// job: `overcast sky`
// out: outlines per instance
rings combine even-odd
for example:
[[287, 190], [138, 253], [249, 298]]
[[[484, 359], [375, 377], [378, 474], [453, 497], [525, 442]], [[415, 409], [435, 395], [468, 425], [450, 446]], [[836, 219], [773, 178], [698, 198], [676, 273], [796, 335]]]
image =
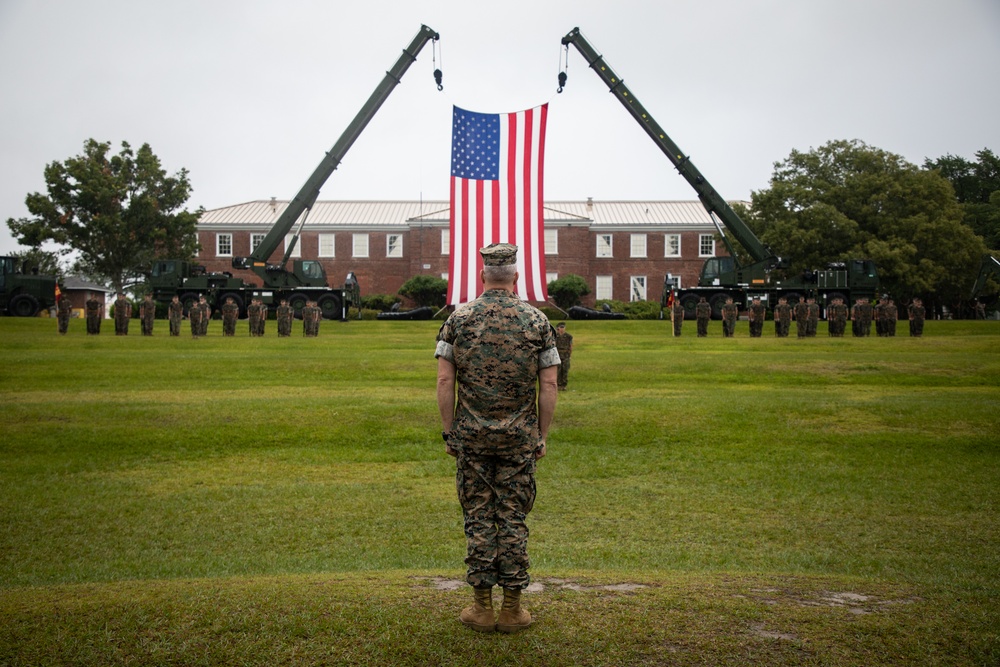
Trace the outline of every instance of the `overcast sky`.
[[556, 94], [562, 37], [577, 26], [691, 160], [726, 199], [748, 199], [752, 191], [766, 188], [775, 162], [835, 139], [859, 139], [917, 163], [949, 154], [970, 158], [984, 146], [1000, 152], [1000, 0], [616, 0], [509, 0], [500, 4], [463, 0], [272, 0], [0, 0], [0, 253], [16, 250], [5, 220], [27, 216], [25, 194], [44, 190], [44, 166], [81, 154], [85, 139], [150, 145], [170, 174], [188, 168], [194, 189], [188, 208], [217, 208], [254, 199], [292, 198], [423, 24], [441, 33], [436, 64], [444, 71], [444, 92], [435, 90], [432, 45], [427, 46], [321, 192], [321, 199], [448, 199], [451, 105], [484, 112], [513, 111], [549, 102], [545, 199], [695, 199], [694, 193], [571, 46], [566, 91]]

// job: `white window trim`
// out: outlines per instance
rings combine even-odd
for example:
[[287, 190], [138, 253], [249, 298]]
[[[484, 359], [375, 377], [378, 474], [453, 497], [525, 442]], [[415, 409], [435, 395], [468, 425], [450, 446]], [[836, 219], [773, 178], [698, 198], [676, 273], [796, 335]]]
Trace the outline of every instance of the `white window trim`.
[[[266, 237], [266, 234], [258, 233], [251, 233], [250, 238], [250, 252], [253, 253], [260, 245]], [[255, 244], [255, 239], [260, 239], [256, 242]]]
[[[613, 276], [609, 275], [600, 275], [595, 277], [595, 298], [598, 300], [613, 300]], [[607, 296], [601, 296], [601, 283], [602, 279], [606, 280]]]
[[[302, 237], [300, 236], [290, 257], [295, 258], [301, 258], [302, 256], [301, 249], [302, 251]], [[284, 238], [284, 248], [286, 252], [291, 242], [294, 237], [294, 234], [286, 234]]]
[[[700, 234], [698, 242], [699, 253], [699, 257], [715, 257], [715, 237], [711, 234]], [[703, 252], [702, 247], [702, 243], [705, 238], [709, 239], [711, 243], [711, 252], [707, 254]]]
[[[216, 257], [229, 257], [233, 256], [233, 233], [216, 233]], [[222, 238], [228, 238], [229, 252], [222, 252]]]
[[[365, 233], [356, 233], [352, 235], [352, 257], [357, 258], [369, 258], [369, 234]], [[359, 253], [359, 241], [363, 240], [363, 254]]]
[[[331, 258], [336, 256], [336, 234], [332, 233], [320, 233], [318, 236], [318, 257]], [[329, 246], [328, 248], [329, 252], [325, 253], [324, 250], [324, 240], [328, 239]]]
[[[647, 300], [647, 283], [646, 276], [631, 276], [630, 281], [630, 300], [631, 302]], [[637, 281], [641, 281], [641, 298], [636, 298], [636, 293]]]
[[[596, 246], [596, 258], [613, 258], [613, 234], [598, 234], [596, 237], [597, 248]], [[607, 238], [606, 250], [607, 254], [602, 254], [602, 240]]]
[[[665, 234], [664, 241], [664, 258], [680, 258], [682, 255], [682, 251], [681, 234]], [[677, 250], [676, 254], [672, 254], [669, 252], [671, 247], [670, 239], [675, 238], [677, 239]]]
[[[635, 258], [647, 258], [647, 247], [648, 245], [647, 234], [643, 233], [630, 235], [630, 257]], [[641, 238], [641, 255], [637, 251], [637, 243]]]
[[558, 229], [546, 229], [544, 232], [544, 254], [549, 255], [558, 255]]
[[[403, 238], [403, 234], [386, 234], [386, 258], [404, 258]], [[397, 254], [390, 254], [390, 240], [395, 237], [397, 240], [398, 245]]]
[[441, 246], [442, 250], [441, 254], [446, 256], [450, 254], [450, 229], [441, 229]]

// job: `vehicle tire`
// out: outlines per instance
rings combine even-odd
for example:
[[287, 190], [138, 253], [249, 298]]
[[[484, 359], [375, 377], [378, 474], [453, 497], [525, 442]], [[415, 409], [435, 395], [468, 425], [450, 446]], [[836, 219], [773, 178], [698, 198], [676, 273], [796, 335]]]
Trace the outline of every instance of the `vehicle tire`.
[[192, 292], [188, 293], [184, 293], [180, 298], [180, 302], [182, 303], [182, 311], [184, 316], [188, 317], [191, 306], [199, 301], [199, 294]]
[[342, 314], [342, 303], [340, 298], [336, 295], [332, 294], [328, 294], [320, 298], [317, 304], [321, 311], [321, 318], [329, 320], [337, 320], [341, 319]]
[[243, 299], [239, 294], [231, 292], [221, 294], [217, 302], [215, 310], [218, 312], [221, 318], [221, 308], [225, 303], [227, 298], [232, 298], [234, 304], [238, 306], [239, 311], [238, 318], [242, 319], [246, 318], [246, 311]]
[[680, 299], [681, 304], [684, 310], [684, 316], [685, 320], [694, 320], [696, 316], [696, 307], [699, 301], [700, 295], [688, 293], [681, 296]]
[[722, 307], [726, 304], [726, 299], [731, 297], [731, 295], [724, 293], [717, 293], [708, 299], [712, 309], [712, 320], [722, 320]]
[[302, 310], [309, 299], [304, 293], [294, 293], [288, 297], [288, 305], [292, 307], [294, 319], [302, 319]]
[[19, 317], [34, 317], [39, 311], [39, 305], [38, 301], [33, 295], [27, 294], [19, 294], [12, 299], [8, 306], [8, 310], [11, 315]]

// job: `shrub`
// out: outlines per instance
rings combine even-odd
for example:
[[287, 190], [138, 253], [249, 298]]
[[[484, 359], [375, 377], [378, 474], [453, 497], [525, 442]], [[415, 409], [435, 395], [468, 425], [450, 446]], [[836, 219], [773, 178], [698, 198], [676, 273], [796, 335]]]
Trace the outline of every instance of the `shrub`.
[[448, 281], [437, 276], [419, 275], [413, 277], [404, 283], [397, 293], [412, 300], [420, 307], [427, 306], [440, 308], [444, 305], [447, 297]]
[[361, 298], [362, 309], [374, 310], [380, 312], [385, 312], [390, 310], [394, 304], [401, 301], [396, 295], [382, 294], [372, 294]]
[[579, 305], [581, 297], [591, 293], [585, 279], [578, 275], [572, 274], [568, 274], [548, 283], [547, 287], [549, 295], [558, 306], [565, 311], [574, 306]]

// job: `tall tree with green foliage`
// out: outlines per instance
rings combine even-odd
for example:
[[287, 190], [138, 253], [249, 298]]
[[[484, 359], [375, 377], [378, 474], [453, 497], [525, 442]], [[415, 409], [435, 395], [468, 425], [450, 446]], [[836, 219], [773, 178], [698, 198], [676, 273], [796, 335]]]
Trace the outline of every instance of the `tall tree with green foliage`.
[[976, 161], [970, 161], [959, 156], [946, 155], [935, 160], [925, 159], [924, 168], [935, 170], [951, 182], [964, 213], [964, 221], [978, 234], [982, 236], [987, 246], [995, 252], [1000, 250], [1000, 156], [995, 155], [991, 150], [985, 148], [975, 153]]
[[957, 308], [967, 296], [986, 248], [982, 239], [963, 223], [963, 213], [950, 183], [940, 173], [919, 168], [898, 155], [855, 141], [833, 141], [807, 152], [793, 151], [786, 160], [776, 163], [769, 188], [752, 194], [752, 209], [747, 221], [763, 242], [792, 262], [792, 272], [824, 266], [827, 262], [867, 257], [876, 261], [884, 290], [903, 303], [916, 295]]
[[192, 256], [197, 248], [196, 227], [199, 212], [192, 213], [182, 209], [192, 192], [187, 170], [183, 169], [169, 177], [147, 143], [135, 153], [126, 141], [117, 155], [109, 155], [111, 144], [88, 139], [81, 155], [47, 165], [44, 172], [48, 194], [32, 193], [26, 197], [26, 205], [33, 218], [7, 219], [8, 226], [21, 244], [37, 249], [45, 240], [58, 244], [64, 253], [78, 252], [77, 267], [89, 276], [107, 279], [117, 291], [139, 280], [155, 259], [168, 257], [185, 258]]

